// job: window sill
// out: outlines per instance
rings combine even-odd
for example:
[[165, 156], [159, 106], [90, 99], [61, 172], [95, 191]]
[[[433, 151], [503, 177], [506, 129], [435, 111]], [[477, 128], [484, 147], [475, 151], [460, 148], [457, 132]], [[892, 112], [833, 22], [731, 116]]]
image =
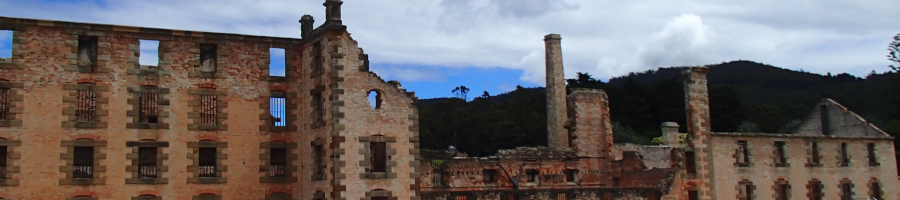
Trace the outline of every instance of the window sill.
[[187, 182], [189, 183], [202, 184], [222, 184], [227, 183], [227, 178], [221, 177], [199, 177], [197, 178], [189, 178]]
[[775, 167], [789, 167], [791, 166], [787, 163], [775, 163]]
[[126, 126], [127, 129], [169, 129], [169, 124], [163, 123], [127, 123]]
[[260, 183], [294, 183], [298, 182], [298, 178], [294, 177], [272, 177], [266, 176], [268, 177], [261, 177], [260, 179]]
[[361, 178], [364, 179], [393, 179], [397, 177], [396, 173], [382, 172], [367, 172], [369, 173], [365, 173], [361, 174]]
[[809, 167], [823, 167], [823, 164], [821, 163], [808, 163], [804, 166]]
[[168, 178], [127, 178], [125, 181], [126, 184], [168, 184]]

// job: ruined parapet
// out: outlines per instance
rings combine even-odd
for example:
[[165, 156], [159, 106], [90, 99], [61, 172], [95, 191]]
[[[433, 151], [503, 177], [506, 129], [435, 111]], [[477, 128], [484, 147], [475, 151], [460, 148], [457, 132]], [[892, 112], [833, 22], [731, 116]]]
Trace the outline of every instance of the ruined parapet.
[[663, 145], [665, 145], [671, 147], [680, 147], [681, 145], [680, 143], [678, 130], [679, 126], [677, 123], [673, 122], [665, 122], [660, 126], [661, 128]]
[[520, 147], [515, 149], [506, 149], [498, 150], [497, 157], [501, 158], [510, 159], [536, 160], [549, 159], [559, 159], [576, 158], [576, 152], [570, 149], [564, 149], [541, 147]]
[[546, 88], [547, 108], [548, 146], [551, 148], [561, 148], [568, 147], [567, 137], [567, 133], [564, 127], [566, 122], [566, 92], [561, 47], [561, 38], [559, 34], [549, 34], [544, 37], [545, 44], [546, 66]]
[[714, 171], [711, 156], [710, 142], [711, 122], [708, 92], [707, 74], [710, 68], [704, 67], [693, 67], [683, 72], [685, 82], [684, 86], [687, 117], [688, 138], [686, 141], [687, 148], [685, 151], [685, 162], [689, 163], [684, 166], [686, 174], [685, 180], [696, 187], [688, 189], [689, 193], [696, 192], [700, 200], [707, 200], [712, 199], [713, 189], [711, 181], [715, 178], [712, 176]]
[[608, 97], [604, 90], [585, 88], [572, 88], [572, 92], [567, 96], [568, 130], [568, 146], [576, 150], [579, 157], [603, 158], [612, 157], [610, 154], [613, 143], [613, 135], [608, 102]]

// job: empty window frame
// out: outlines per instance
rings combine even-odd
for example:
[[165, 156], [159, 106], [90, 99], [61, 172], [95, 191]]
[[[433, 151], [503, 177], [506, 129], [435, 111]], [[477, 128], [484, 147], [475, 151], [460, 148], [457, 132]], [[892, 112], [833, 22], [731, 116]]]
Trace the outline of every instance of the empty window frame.
[[867, 157], [869, 162], [869, 166], [879, 166], [879, 164], [876, 156], [876, 152], [875, 144], [873, 143], [867, 143]]
[[820, 157], [819, 146], [817, 142], [811, 142], [810, 147], [811, 155], [811, 160], [812, 164], [816, 164], [816, 165], [821, 163], [820, 161]]
[[845, 167], [849, 166], [850, 162], [848, 147], [847, 143], [841, 143], [840, 148], [840, 165], [841, 167]]
[[882, 186], [878, 180], [874, 178], [873, 178], [870, 183], [869, 186], [869, 195], [874, 199], [880, 200], [884, 199], [883, 196]]
[[852, 184], [848, 182], [842, 182], [841, 184], [840, 182], [841, 198], [839, 199], [844, 200], [853, 200]]
[[315, 168], [314, 169], [314, 175], [319, 176], [324, 175], [325, 167], [326, 169], [325, 160], [325, 151], [323, 145], [315, 145], [313, 148], [313, 163]]
[[96, 66], [97, 60], [98, 38], [95, 36], [78, 36], [78, 53], [77, 57], [79, 66], [91, 67], [91, 71], [89, 72], [94, 72], [93, 67]]
[[200, 44], [200, 62], [199, 71], [206, 73], [215, 73], [217, 70], [217, 44]]
[[313, 49], [312, 53], [314, 57], [312, 65], [312, 75], [314, 76], [320, 73], [321, 73], [323, 66], [322, 67], [324, 60], [323, 50], [321, 42], [315, 42], [312, 47]]
[[96, 108], [96, 101], [97, 95], [96, 91], [90, 90], [77, 90], [76, 95], [77, 100], [76, 109], [76, 122], [92, 122], [96, 121], [96, 114], [95, 116]]
[[141, 68], [146, 68], [143, 66], [147, 66], [149, 68], [154, 68], [158, 66], [159, 60], [159, 50], [160, 42], [156, 40], [139, 40], [140, 45], [139, 50], [139, 63], [141, 66]]
[[[158, 94], [151, 92], [142, 92], [138, 93], [139, 103], [139, 123], [157, 123], [159, 118], [158, 113], [159, 113], [158, 100]], [[156, 88], [154, 87], [150, 87], [144, 86], [145, 90], [151, 90]]]
[[319, 92], [313, 95], [312, 103], [314, 108], [314, 114], [313, 119], [314, 123], [318, 123], [319, 124], [324, 123], [325, 113], [325, 104], [324, 106], [325, 100], [323, 94]]
[[88, 147], [84, 147], [74, 146], [73, 173], [73, 178], [93, 178], [94, 170], [94, 147], [86, 146]]
[[210, 147], [200, 147], [199, 150], [199, 169], [198, 167], [199, 173], [199, 177], [217, 177], [217, 149]]
[[282, 91], [272, 91], [270, 99], [270, 113], [272, 116], [272, 120], [273, 126], [279, 127], [283, 127], [287, 125], [286, 118], [286, 93]]
[[9, 60], [4, 60], [7, 59], [11, 59], [12, 57], [13, 43], [12, 45], [13, 39], [13, 31], [7, 30], [0, 30], [0, 62], [4, 61], [9, 62]]
[[158, 155], [157, 147], [139, 147], [138, 152], [138, 178], [158, 178], [157, 153]]
[[567, 169], [564, 171], [566, 178], [566, 182], [572, 183], [576, 182], [576, 181], [578, 170], [572, 169]]
[[7, 173], [7, 170], [8, 148], [7, 146], [0, 146], [0, 179], [8, 179], [9, 177]]
[[370, 159], [372, 166], [372, 172], [386, 172], [387, 168], [386, 144], [385, 142], [370, 142]]
[[695, 174], [697, 173], [696, 164], [696, 159], [695, 152], [691, 151], [685, 151], [685, 165], [686, 173], [691, 174]]
[[9, 120], [10, 99], [10, 89], [8, 88], [0, 88], [0, 120]]
[[823, 198], [823, 192], [822, 190], [823, 186], [821, 182], [822, 181], [817, 180], [813, 179], [815, 180], [812, 180], [808, 183], [809, 197], [810, 200], [822, 200]]
[[743, 180], [738, 183], [739, 192], [738, 194], [739, 200], [751, 200], [753, 195], [754, 186], [753, 186], [752, 182], [751, 182], [747, 180]]
[[488, 183], [492, 183], [496, 181], [496, 176], [498, 175], [498, 171], [494, 169], [486, 169], [485, 171], [484, 169], [482, 173], [483, 177], [483, 182]]
[[216, 95], [200, 95], [201, 101], [200, 113], [201, 125], [218, 125], [217, 118], [217, 100], [218, 100]]
[[749, 166], [750, 161], [749, 154], [748, 144], [746, 140], [741, 140], [737, 142], [738, 146], [737, 153], [737, 163], [741, 166]]
[[775, 161], [776, 167], [782, 167], [786, 166], [787, 162], [787, 157], [785, 148], [786, 144], [785, 142], [781, 141], [777, 141], [774, 143], [775, 147]]
[[530, 170], [526, 170], [526, 181], [529, 182], [536, 182], [538, 179], [539, 171], [534, 169], [528, 169]]
[[699, 200], [699, 195], [698, 191], [694, 190], [690, 191], [688, 191], [688, 199], [691, 200]]
[[780, 180], [776, 182], [776, 200], [788, 200], [790, 195], [790, 186], [787, 182], [783, 180]]
[[286, 169], [287, 165], [286, 164], [287, 159], [286, 148], [270, 148], [270, 161], [269, 166], [270, 164], [269, 176], [274, 177], [287, 177]]
[[270, 48], [269, 51], [270, 60], [269, 65], [269, 75], [271, 76], [284, 77], [285, 75], [286, 68], [285, 50], [281, 48]]

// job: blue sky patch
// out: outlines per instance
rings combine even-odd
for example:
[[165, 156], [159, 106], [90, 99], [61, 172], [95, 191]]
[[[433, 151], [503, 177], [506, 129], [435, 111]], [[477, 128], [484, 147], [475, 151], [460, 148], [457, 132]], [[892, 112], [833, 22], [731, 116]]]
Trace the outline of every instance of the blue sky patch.
[[0, 30], [0, 58], [11, 58], [12, 52], [12, 31], [6, 30]]

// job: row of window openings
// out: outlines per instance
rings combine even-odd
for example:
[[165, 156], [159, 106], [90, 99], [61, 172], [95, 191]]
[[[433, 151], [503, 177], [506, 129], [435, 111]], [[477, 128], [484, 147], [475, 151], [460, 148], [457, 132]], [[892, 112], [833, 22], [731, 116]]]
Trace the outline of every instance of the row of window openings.
[[[808, 196], [810, 200], [823, 200], [823, 186], [821, 182], [816, 180], [814, 180], [809, 183], [808, 191], [809, 190]], [[739, 200], [749, 200], [753, 199], [753, 192], [755, 187], [749, 182], [739, 182]], [[784, 182], [776, 183], [776, 200], [787, 200], [790, 195], [790, 185]], [[852, 200], [853, 198], [852, 184], [848, 182], [844, 182], [839, 185], [840, 193], [840, 200]], [[870, 189], [869, 194], [872, 199], [882, 199], [883, 193], [881, 189], [881, 184], [877, 182], [873, 182], [868, 189]]]
[[[483, 181], [485, 183], [492, 183], [497, 182], [498, 170], [492, 169], [487, 169], [482, 171]], [[533, 169], [526, 169], [525, 172], [526, 177], [526, 182], [532, 183], [537, 182], [540, 174], [539, 170]], [[566, 182], [572, 183], [576, 182], [577, 172], [579, 171], [572, 169], [568, 169], [564, 171]], [[435, 182], [439, 184], [441, 179], [442, 174], [436, 174], [434, 177]], [[618, 178], [614, 178], [614, 186], [618, 186]]]
[[[90, 90], [78, 90], [76, 96], [77, 100], [76, 105], [75, 122], [91, 122], [98, 121], [97, 116], [95, 116], [97, 105], [96, 101], [98, 92]], [[159, 95], [155, 93], [138, 93], [139, 114], [138, 118], [140, 123], [158, 123], [159, 117], [159, 111], [158, 103]], [[200, 95], [200, 119], [202, 125], [217, 125], [217, 103], [218, 99], [216, 95]], [[273, 126], [287, 126], [287, 121], [285, 119], [287, 111], [286, 106], [286, 93], [282, 92], [273, 92], [270, 101], [270, 110], [273, 120]], [[9, 120], [10, 96], [10, 90], [7, 88], [0, 88], [0, 120]], [[324, 100], [321, 93], [314, 95], [315, 114], [315, 120], [318, 122], [324, 121]]]
[[[73, 178], [94, 178], [94, 147], [74, 147], [73, 172]], [[138, 154], [138, 178], [158, 178], [158, 151], [157, 147], [139, 147]], [[217, 148], [207, 147], [202, 147], [198, 149], [198, 171], [199, 177], [218, 177], [217, 168]], [[275, 177], [287, 177], [287, 148], [270, 148], [269, 170], [266, 176]], [[372, 152], [372, 172], [386, 172], [387, 167], [386, 144], [383, 142], [372, 142], [370, 151]], [[325, 172], [325, 153], [323, 145], [316, 145], [313, 149], [315, 155], [313, 162], [315, 168], [314, 175], [323, 175]], [[8, 177], [5, 173], [6, 161], [7, 155], [6, 146], [0, 146], [0, 178]]]
[[[738, 143], [738, 157], [737, 163], [742, 166], [748, 166], [751, 161], [749, 157], [750, 154], [747, 141], [741, 140]], [[776, 141], [774, 145], [775, 145], [776, 166], [782, 167], [787, 165], [786, 144], [782, 141]], [[850, 161], [847, 143], [841, 143], [840, 150], [840, 165], [843, 167], [849, 166]], [[875, 150], [875, 143], [867, 143], [867, 156], [870, 166], [878, 166]], [[810, 146], [811, 156], [811, 162], [815, 164], [820, 163], [820, 156], [819, 147], [817, 142], [812, 142]]]
[[[83, 66], [95, 66], [97, 62], [98, 48], [98, 37], [94, 36], [78, 36], [77, 40], [78, 50], [77, 55], [78, 65]], [[156, 40], [139, 40], [140, 44], [139, 49], [140, 53], [139, 60], [139, 65], [155, 68], [159, 62], [159, 46], [160, 42]], [[199, 70], [202, 72], [216, 72], [216, 62], [218, 55], [216, 44], [200, 44], [200, 58], [201, 66]], [[269, 48], [270, 63], [269, 61], [270, 76], [285, 76], [285, 50], [282, 48]], [[0, 58], [12, 58], [12, 40], [13, 36], [12, 31], [4, 30], [0, 30]]]

